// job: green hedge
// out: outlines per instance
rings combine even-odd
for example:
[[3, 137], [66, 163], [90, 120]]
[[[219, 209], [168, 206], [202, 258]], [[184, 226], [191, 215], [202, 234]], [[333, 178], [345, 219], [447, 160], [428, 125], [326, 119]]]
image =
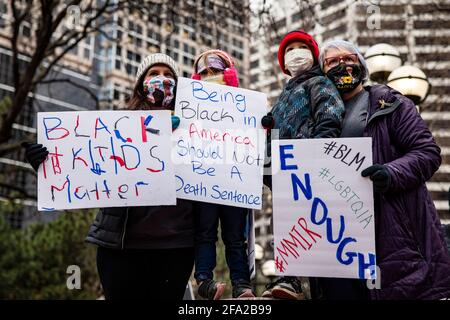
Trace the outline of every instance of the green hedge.
[[[46, 223], [34, 223], [22, 229], [12, 229], [5, 220], [5, 211], [0, 208], [0, 299], [96, 299], [101, 293], [96, 270], [95, 247], [84, 242], [84, 239], [95, 216], [95, 211], [82, 210], [65, 213], [52, 222]], [[71, 275], [66, 272], [68, 265], [78, 265], [81, 270], [81, 290], [69, 290], [66, 285], [67, 278]]]

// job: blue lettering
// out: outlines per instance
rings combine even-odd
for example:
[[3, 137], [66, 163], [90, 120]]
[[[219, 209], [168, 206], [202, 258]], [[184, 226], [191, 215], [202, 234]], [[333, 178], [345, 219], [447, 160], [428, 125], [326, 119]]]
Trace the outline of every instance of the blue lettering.
[[192, 168], [193, 172], [202, 175], [206, 174], [209, 176], [215, 176], [215, 168], [212, 167], [205, 169], [201, 166], [203, 165], [201, 162], [197, 161], [191, 161], [192, 165]]
[[376, 274], [375, 273], [375, 268], [376, 262], [375, 255], [371, 253], [367, 254], [369, 255], [369, 262], [365, 263], [364, 255], [362, 253], [358, 253], [359, 276], [360, 280], [365, 278], [365, 270], [368, 269], [370, 270], [370, 278], [374, 279]]
[[340, 218], [340, 229], [338, 237], [336, 240], [333, 240], [332, 232], [333, 234], [332, 227], [332, 220], [331, 218], [327, 218], [327, 239], [330, 243], [337, 244], [342, 240], [345, 228], [345, 221], [344, 216], [341, 215]]
[[310, 182], [310, 178], [309, 174], [305, 173], [304, 178], [305, 176], [305, 185], [302, 183], [295, 173], [292, 173], [291, 176], [293, 190], [294, 200], [298, 201], [299, 197], [298, 188], [299, 186], [303, 193], [303, 194], [308, 201], [312, 198], [312, 190]]
[[[328, 209], [325, 203], [322, 199], [315, 197], [317, 198], [314, 198], [311, 211], [311, 220], [314, 224], [319, 225], [320, 225], [326, 221], [328, 214]], [[321, 205], [323, 214], [322, 218], [318, 221], [317, 220], [316, 213], [317, 215], [317, 208], [319, 204]]]
[[203, 88], [203, 84], [199, 82], [195, 81], [192, 81], [192, 95], [196, 98], [202, 100], [208, 100], [210, 96], [207, 91], [206, 92]]
[[242, 183], [242, 178], [241, 174], [239, 170], [236, 166], [232, 166], [231, 173], [231, 179], [232, 179], [234, 174], [237, 174], [239, 178], [241, 181]]
[[339, 245], [336, 252], [336, 257], [338, 261], [342, 264], [346, 265], [350, 265], [353, 261], [353, 257], [355, 257], [358, 255], [354, 252], [347, 252], [346, 255], [349, 258], [346, 260], [345, 261], [342, 257], [342, 255], [344, 248], [348, 243], [353, 242], [357, 243], [356, 239], [348, 237], [345, 237]]

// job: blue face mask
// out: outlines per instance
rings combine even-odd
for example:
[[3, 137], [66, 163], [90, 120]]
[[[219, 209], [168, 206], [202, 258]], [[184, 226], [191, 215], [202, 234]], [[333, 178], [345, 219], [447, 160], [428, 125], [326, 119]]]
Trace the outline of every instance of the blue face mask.
[[146, 96], [149, 101], [150, 102], [156, 105], [160, 105], [164, 107], [168, 107], [173, 100], [174, 96], [175, 80], [159, 75], [153, 78], [144, 80], [143, 85], [143, 89]]

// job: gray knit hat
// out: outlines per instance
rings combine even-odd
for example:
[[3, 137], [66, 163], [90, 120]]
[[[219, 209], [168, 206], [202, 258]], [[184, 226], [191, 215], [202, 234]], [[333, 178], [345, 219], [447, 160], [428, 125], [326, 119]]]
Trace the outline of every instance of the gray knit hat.
[[165, 54], [161, 53], [155, 53], [147, 56], [141, 63], [138, 68], [138, 70], [136, 76], [136, 83], [140, 79], [143, 74], [152, 66], [156, 64], [163, 64], [167, 66], [173, 71], [176, 78], [179, 76], [180, 72], [179, 68], [176, 62], [169, 56]]

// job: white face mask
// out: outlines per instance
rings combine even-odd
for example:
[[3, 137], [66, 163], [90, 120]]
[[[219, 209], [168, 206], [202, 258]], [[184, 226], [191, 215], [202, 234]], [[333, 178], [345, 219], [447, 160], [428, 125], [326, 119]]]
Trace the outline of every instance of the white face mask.
[[285, 66], [292, 76], [294, 77], [308, 70], [313, 66], [314, 60], [311, 51], [308, 49], [304, 49], [296, 48], [289, 51], [285, 54]]

